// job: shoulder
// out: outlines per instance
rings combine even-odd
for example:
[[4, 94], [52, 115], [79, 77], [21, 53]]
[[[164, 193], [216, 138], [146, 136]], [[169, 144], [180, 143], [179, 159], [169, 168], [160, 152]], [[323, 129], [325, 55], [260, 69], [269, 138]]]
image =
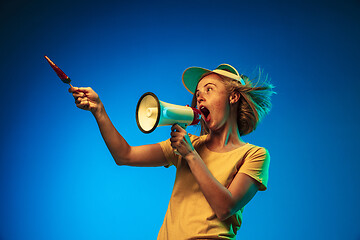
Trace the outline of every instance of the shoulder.
[[242, 163], [239, 167], [239, 172], [245, 173], [246, 174], [253, 178], [260, 183], [259, 191], [260, 190], [262, 191], [267, 189], [268, 177], [269, 173], [270, 157], [268, 150], [266, 148], [257, 146], [250, 144], [249, 144], [247, 152], [246, 150], [246, 155]]
[[195, 135], [189, 133], [188, 136], [189, 134], [190, 139], [193, 144], [196, 143], [200, 143], [205, 141], [206, 137], [206, 135], [199, 136]]
[[270, 157], [269, 152], [265, 147], [262, 147], [251, 144], [248, 143], [247, 146], [247, 155], [252, 156], [259, 156]]
[[205, 142], [207, 135], [198, 136], [190, 134], [189, 135], [191, 142], [195, 148], [196, 147], [199, 146], [205, 143]]
[[244, 151], [243, 160], [241, 164], [246, 166], [247, 165], [254, 167], [254, 166], [267, 169], [269, 167], [270, 161], [270, 156], [269, 151], [265, 148], [250, 144], [247, 144], [246, 148], [248, 148]]

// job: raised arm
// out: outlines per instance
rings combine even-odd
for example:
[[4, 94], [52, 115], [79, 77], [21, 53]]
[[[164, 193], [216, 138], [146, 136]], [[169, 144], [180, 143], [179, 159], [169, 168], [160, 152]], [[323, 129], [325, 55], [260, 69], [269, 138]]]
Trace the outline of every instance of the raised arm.
[[167, 165], [167, 162], [159, 144], [153, 144], [134, 147], [130, 146], [117, 130], [115, 128], [105, 110], [104, 106], [96, 92], [90, 88], [81, 88], [73, 87], [68, 90], [74, 96], [75, 100], [76, 106], [81, 109], [90, 111], [95, 118], [99, 127], [102, 136], [107, 146], [115, 161], [118, 165], [141, 166], [162, 166]]

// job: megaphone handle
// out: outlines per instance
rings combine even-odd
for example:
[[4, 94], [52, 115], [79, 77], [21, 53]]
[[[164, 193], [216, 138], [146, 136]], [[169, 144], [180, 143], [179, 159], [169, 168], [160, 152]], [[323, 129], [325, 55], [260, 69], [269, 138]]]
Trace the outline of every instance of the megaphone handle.
[[185, 130], [186, 130], [187, 124], [183, 123], [177, 123], [179, 126]]
[[[187, 126], [187, 124], [183, 123], [176, 123], [185, 130]], [[188, 134], [184, 134], [186, 135], [184, 136], [187, 142], [191, 144], [191, 142], [190, 138]], [[178, 155], [182, 155], [176, 150], [174, 150], [175, 154]]]

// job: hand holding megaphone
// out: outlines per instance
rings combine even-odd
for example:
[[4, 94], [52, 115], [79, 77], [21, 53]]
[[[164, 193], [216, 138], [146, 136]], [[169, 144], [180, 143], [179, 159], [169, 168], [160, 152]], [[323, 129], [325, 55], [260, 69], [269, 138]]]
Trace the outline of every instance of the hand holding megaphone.
[[159, 100], [155, 94], [150, 92], [147, 92], [141, 96], [138, 102], [136, 109], [136, 118], [137, 124], [140, 130], [145, 133], [150, 133], [155, 130], [156, 127], [170, 125], [179, 124], [182, 128], [186, 128], [189, 125], [195, 125], [199, 123], [201, 117], [201, 113], [198, 109], [187, 106], [183, 106], [167, 103]]
[[172, 148], [173, 148], [175, 153], [184, 157], [195, 150], [193, 146], [189, 136], [185, 129], [184, 129], [177, 124], [174, 124], [171, 128], [171, 136], [170, 140]]

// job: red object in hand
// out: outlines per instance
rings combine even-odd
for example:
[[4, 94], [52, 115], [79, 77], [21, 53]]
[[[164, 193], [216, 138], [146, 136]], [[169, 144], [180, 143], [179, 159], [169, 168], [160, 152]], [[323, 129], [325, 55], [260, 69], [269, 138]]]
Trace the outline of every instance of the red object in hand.
[[52, 68], [56, 73], [58, 76], [64, 83], [72, 85], [70, 83], [71, 81], [69, 77], [57, 66], [46, 56], [44, 56]]

